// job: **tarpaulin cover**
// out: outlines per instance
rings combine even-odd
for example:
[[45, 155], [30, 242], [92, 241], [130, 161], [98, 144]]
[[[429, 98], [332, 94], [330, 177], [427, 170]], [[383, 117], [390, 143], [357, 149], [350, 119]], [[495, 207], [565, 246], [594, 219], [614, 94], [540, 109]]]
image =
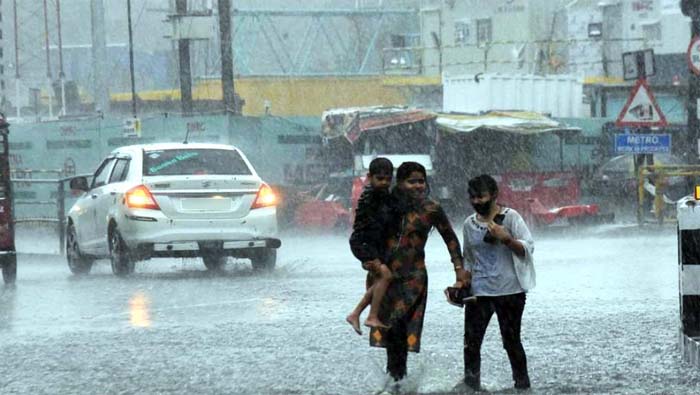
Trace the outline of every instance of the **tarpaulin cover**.
[[364, 132], [381, 129], [393, 126], [418, 122], [435, 119], [437, 114], [422, 110], [399, 107], [365, 107], [363, 108], [346, 108], [329, 110], [324, 112], [322, 116], [322, 134], [324, 138], [332, 138], [345, 137], [349, 142], [354, 143]]
[[498, 131], [526, 135], [530, 135], [548, 132], [566, 132], [577, 133], [581, 131], [581, 128], [570, 127], [540, 113], [519, 111], [491, 111], [483, 114], [472, 114], [442, 113], [438, 114], [437, 121], [438, 128], [443, 131], [453, 133], [469, 133], [481, 129]]

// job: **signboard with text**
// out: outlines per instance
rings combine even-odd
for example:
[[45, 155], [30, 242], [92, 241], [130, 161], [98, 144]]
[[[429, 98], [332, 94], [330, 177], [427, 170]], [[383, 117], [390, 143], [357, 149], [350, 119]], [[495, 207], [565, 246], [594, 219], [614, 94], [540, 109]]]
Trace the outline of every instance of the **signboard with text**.
[[672, 139], [670, 134], [615, 134], [615, 154], [644, 154], [667, 153], [671, 153], [671, 143]]

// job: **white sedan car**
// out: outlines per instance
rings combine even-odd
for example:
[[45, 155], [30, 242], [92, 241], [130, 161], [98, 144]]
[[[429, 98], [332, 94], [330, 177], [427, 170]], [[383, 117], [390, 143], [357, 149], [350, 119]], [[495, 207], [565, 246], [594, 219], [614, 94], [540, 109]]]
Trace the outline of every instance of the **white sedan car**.
[[95, 259], [110, 257], [113, 274], [126, 275], [133, 273], [135, 261], [157, 257], [202, 257], [206, 267], [211, 270], [219, 270], [229, 256], [251, 259], [254, 269], [272, 269], [276, 262], [276, 250], [281, 244], [277, 236], [276, 204], [277, 198], [270, 186], [263, 182], [242, 152], [235, 147], [217, 144], [164, 143], [160, 144], [128, 146], [116, 149], [101, 162], [90, 181], [85, 177], [76, 177], [70, 181], [70, 189], [84, 192], [68, 213], [66, 239], [67, 260], [70, 270], [76, 274], [88, 273]]

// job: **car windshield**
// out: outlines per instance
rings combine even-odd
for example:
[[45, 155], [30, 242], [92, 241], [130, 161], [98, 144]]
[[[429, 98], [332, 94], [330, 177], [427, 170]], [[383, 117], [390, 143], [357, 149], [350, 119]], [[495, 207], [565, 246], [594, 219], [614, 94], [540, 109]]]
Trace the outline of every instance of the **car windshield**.
[[239, 153], [235, 150], [217, 149], [171, 149], [167, 150], [156, 150], [144, 151], [144, 176], [175, 175], [252, 175], [251, 171]]

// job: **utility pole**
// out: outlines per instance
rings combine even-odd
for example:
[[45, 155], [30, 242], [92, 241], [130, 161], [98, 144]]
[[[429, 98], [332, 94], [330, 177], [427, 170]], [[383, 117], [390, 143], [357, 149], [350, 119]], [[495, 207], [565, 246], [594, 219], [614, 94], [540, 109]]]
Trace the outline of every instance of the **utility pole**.
[[53, 116], [52, 99], [52, 82], [51, 65], [49, 43], [48, 18], [47, 0], [43, 0], [44, 21], [45, 33], [45, 50], [46, 54], [47, 76], [48, 97], [49, 113], [49, 117], [52, 118]]
[[[698, 118], [698, 100], [700, 97], [700, 76], [694, 72], [689, 71], [688, 76], [688, 97], [686, 109], [687, 111], [687, 123], [688, 135], [685, 154], [687, 163], [692, 164], [698, 163], [698, 137], [700, 137], [700, 121]], [[691, 40], [700, 35], [700, 0], [682, 0], [680, 4], [683, 14], [691, 18]]]
[[[191, 71], [190, 52], [190, 40], [185, 38], [178, 38], [179, 60], [179, 73], [181, 100], [182, 111], [186, 116], [192, 115], [193, 107]], [[187, 15], [187, 0], [176, 0], [176, 11], [177, 17], [182, 17]]]
[[610, 51], [608, 40], [613, 37], [612, 33], [614, 24], [620, 23], [611, 16], [613, 5], [606, 4], [602, 6], [602, 15], [603, 21], [601, 25], [601, 30], [602, 30], [600, 38], [601, 46], [601, 59], [603, 75], [606, 77], [610, 76], [609, 64], [610, 60], [608, 55]]
[[239, 115], [238, 103], [235, 102], [235, 93], [233, 73], [233, 61], [231, 28], [231, 4], [230, 0], [218, 0], [219, 25], [220, 35], [221, 59], [221, 76], [224, 107], [227, 112], [232, 112], [236, 115]]
[[19, 59], [19, 48], [18, 27], [17, 4], [17, 0], [13, 0], [14, 32], [15, 54], [15, 98], [16, 116], [18, 120], [21, 119], [20, 89], [20, 82]]
[[95, 105], [101, 112], [108, 112], [109, 108], [109, 92], [105, 77], [107, 69], [106, 62], [106, 44], [104, 0], [91, 0], [90, 4], [91, 8], [91, 35], [92, 57], [93, 90]]
[[133, 41], [132, 21], [131, 16], [131, 0], [127, 0], [127, 11], [128, 27], [129, 49], [129, 58], [130, 74], [132, 102], [132, 115], [135, 120], [137, 117], [136, 99], [134, 69]]
[[63, 61], [62, 46], [61, 16], [60, 5], [60, 0], [56, 0], [57, 25], [58, 43], [59, 65], [59, 75], [61, 94], [61, 115], [64, 116], [66, 115], [66, 107], [65, 84], [65, 77]]

